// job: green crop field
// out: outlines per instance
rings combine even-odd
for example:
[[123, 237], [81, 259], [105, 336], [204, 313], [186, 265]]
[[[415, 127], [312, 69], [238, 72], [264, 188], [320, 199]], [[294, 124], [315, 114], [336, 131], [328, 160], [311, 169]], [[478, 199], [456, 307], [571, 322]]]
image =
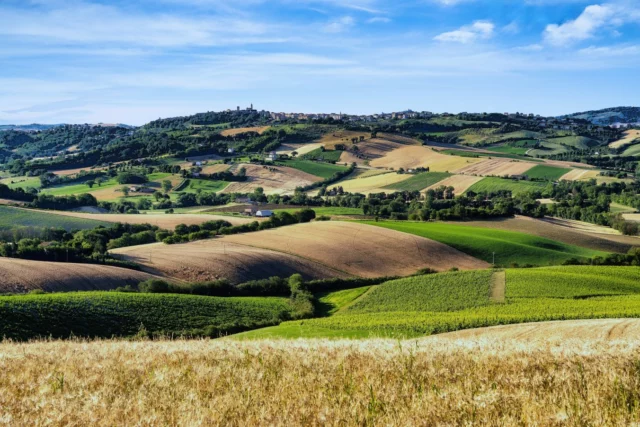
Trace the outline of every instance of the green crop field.
[[369, 286], [357, 288], [324, 293], [317, 295], [318, 300], [318, 304], [320, 308], [320, 313], [324, 315], [331, 315], [342, 309], [343, 309], [351, 304], [369, 290]]
[[[335, 207], [311, 207], [309, 208], [315, 211], [317, 216], [325, 215], [329, 216], [336, 215], [343, 215], [347, 216], [352, 215], [363, 215], [363, 211], [362, 208]], [[275, 209], [274, 212], [283, 212], [294, 213], [304, 208], [303, 206], [299, 208], [279, 209]]]
[[40, 337], [67, 338], [71, 336], [97, 338], [130, 337], [144, 330], [148, 333], [170, 336], [212, 336], [277, 324], [289, 317], [291, 307], [287, 298], [215, 297], [184, 295], [101, 292], [79, 292], [38, 295], [28, 295], [0, 297], [0, 336], [13, 339], [24, 340]]
[[506, 179], [495, 177], [486, 177], [471, 186], [466, 192], [473, 192], [477, 193], [482, 192], [493, 192], [503, 190], [511, 191], [513, 195], [516, 195], [527, 192], [544, 189], [547, 183], [543, 182], [520, 181], [511, 179]]
[[490, 271], [447, 273], [403, 279], [383, 283], [361, 297], [353, 304], [329, 317], [286, 322], [277, 327], [253, 331], [246, 337], [365, 337], [376, 336], [415, 337], [470, 328], [538, 321], [598, 318], [640, 317], [640, 270], [636, 267], [605, 267], [568, 266], [531, 269], [507, 269], [505, 285], [506, 297], [504, 302], [492, 302], [489, 297]]
[[346, 167], [329, 163], [317, 162], [306, 160], [290, 160], [285, 162], [277, 162], [279, 164], [301, 170], [302, 171], [325, 179], [331, 177], [334, 173], [346, 170]]
[[523, 233], [478, 227], [430, 222], [384, 221], [364, 221], [368, 224], [387, 228], [424, 237], [444, 243], [463, 252], [487, 262], [492, 262], [494, 251], [496, 265], [507, 267], [516, 262], [520, 265], [529, 264], [538, 266], [557, 265], [562, 263], [571, 258], [587, 259], [596, 256], [605, 256], [606, 253], [579, 247]]
[[640, 143], [636, 143], [636, 144], [629, 146], [622, 154], [622, 156], [640, 156]]
[[62, 228], [69, 231], [76, 229], [91, 229], [100, 226], [110, 227], [110, 223], [89, 219], [69, 217], [50, 213], [46, 211], [28, 210], [4, 206], [0, 206], [0, 229], [9, 229], [17, 226], [30, 227]]
[[547, 141], [553, 143], [567, 146], [579, 149], [585, 149], [597, 146], [599, 145], [598, 141], [586, 137], [580, 136], [566, 136], [558, 138], [551, 138]]
[[636, 209], [632, 207], [626, 206], [618, 203], [612, 202], [610, 205], [610, 212], [615, 214], [616, 213], [631, 213], [636, 212]]
[[338, 162], [343, 152], [342, 150], [323, 150], [322, 148], [318, 148], [311, 151], [299, 157], [300, 159], [307, 160], [320, 160], [331, 162]]
[[392, 190], [403, 191], [420, 191], [445, 179], [451, 175], [450, 173], [442, 172], [424, 172], [413, 176], [410, 178], [401, 182], [389, 185], [383, 188]]
[[543, 148], [531, 150], [528, 154], [531, 156], [546, 156], [560, 154], [568, 152], [570, 150], [564, 145], [548, 141], [544, 141], [540, 144]]
[[541, 179], [555, 181], [572, 170], [569, 168], [563, 168], [551, 166], [543, 165], [537, 165], [525, 173], [526, 176], [532, 179]]

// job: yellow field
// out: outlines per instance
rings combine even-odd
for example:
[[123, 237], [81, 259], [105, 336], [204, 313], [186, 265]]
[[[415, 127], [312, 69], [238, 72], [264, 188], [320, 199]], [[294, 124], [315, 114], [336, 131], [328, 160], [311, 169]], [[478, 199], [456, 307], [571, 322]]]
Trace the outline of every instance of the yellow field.
[[219, 133], [223, 136], [232, 136], [243, 133], [250, 132], [255, 132], [259, 134], [263, 134], [266, 130], [270, 128], [270, 126], [262, 126], [260, 127], [247, 127], [241, 128], [225, 129]]
[[525, 162], [508, 159], [486, 159], [474, 164], [472, 164], [456, 170], [456, 173], [463, 174], [485, 176], [503, 176], [522, 175], [535, 166], [535, 164], [530, 162]]
[[609, 144], [609, 148], [618, 148], [631, 143], [636, 140], [640, 140], [640, 130], [633, 129], [624, 132], [624, 137], [621, 139], [613, 142]]
[[326, 134], [318, 140], [314, 141], [314, 143], [318, 143], [326, 148], [334, 151], [336, 144], [342, 144], [348, 147], [352, 145], [351, 138], [357, 138], [364, 137], [365, 139], [369, 139], [371, 135], [370, 132], [362, 132], [343, 130], [339, 130], [334, 132]]
[[454, 193], [456, 196], [461, 195], [469, 188], [474, 184], [484, 178], [480, 176], [464, 175], [453, 175], [429, 187], [423, 191], [431, 189], [435, 189], [443, 186], [448, 187], [450, 186], [454, 188]]
[[394, 172], [390, 172], [361, 178], [350, 179], [338, 182], [329, 186], [330, 189], [340, 186], [344, 189], [345, 192], [368, 194], [371, 193], [384, 192], [388, 192], [391, 190], [385, 190], [383, 187], [400, 182], [409, 178], [413, 175], [407, 174], [398, 174]]
[[246, 170], [247, 181], [243, 182], [234, 182], [227, 186], [222, 192], [225, 193], [247, 193], [252, 192], [259, 187], [263, 188], [265, 194], [292, 194], [296, 187], [302, 187], [322, 180], [322, 178], [310, 174], [291, 167], [248, 164], [243, 164], [238, 167], [244, 167]]
[[624, 219], [635, 222], [640, 222], [640, 214], [623, 214]]
[[371, 166], [391, 168], [397, 169], [401, 168], [408, 169], [419, 167], [429, 167], [430, 171], [439, 172], [453, 172], [464, 167], [480, 162], [483, 159], [475, 158], [468, 158], [442, 154], [426, 146], [403, 146], [389, 152], [385, 155], [370, 162]]
[[600, 171], [598, 170], [574, 169], [567, 173], [560, 178], [560, 180], [578, 181], [582, 180], [586, 180], [594, 178], [598, 178]]
[[507, 340], [487, 338], [475, 339], [432, 338], [408, 341], [386, 340], [275, 340], [253, 341], [218, 340], [176, 341], [127, 341], [0, 343], [0, 420], [7, 425], [79, 425], [83, 426], [142, 425], [202, 426], [229, 425], [317, 426], [322, 425], [369, 426], [464, 425], [517, 426], [637, 425], [640, 421], [638, 375], [640, 344], [636, 335], [612, 334], [627, 337], [624, 341], [607, 339], [600, 334], [593, 340], [589, 328], [584, 327], [564, 340], [529, 341], [516, 335]]
[[275, 151], [279, 154], [284, 154], [291, 155], [291, 153], [295, 151], [298, 157], [308, 153], [314, 150], [323, 146], [323, 143], [309, 143], [307, 144], [283, 144]]

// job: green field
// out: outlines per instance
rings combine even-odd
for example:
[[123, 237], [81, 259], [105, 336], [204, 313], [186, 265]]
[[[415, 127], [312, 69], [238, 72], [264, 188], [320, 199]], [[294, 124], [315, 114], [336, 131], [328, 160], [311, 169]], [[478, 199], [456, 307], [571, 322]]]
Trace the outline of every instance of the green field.
[[612, 202], [610, 205], [610, 212], [615, 214], [618, 213], [632, 213], [636, 212], [636, 209], [632, 207], [626, 206], [618, 203]]
[[0, 336], [13, 339], [24, 340], [42, 337], [67, 338], [71, 336], [96, 338], [131, 337], [143, 330], [150, 334], [168, 336], [216, 336], [264, 326], [275, 325], [289, 317], [291, 309], [288, 298], [216, 297], [184, 295], [105, 292], [77, 292], [67, 293], [0, 297]]
[[[346, 216], [351, 215], [363, 215], [363, 211], [362, 208], [335, 207], [334, 207], [308, 207], [315, 211], [317, 216], [325, 215], [327, 216], [338, 215], [342, 215]], [[306, 207], [298, 207], [300, 208], [279, 209], [275, 209], [274, 212], [283, 212], [294, 213]]]
[[217, 192], [222, 190], [228, 186], [230, 182], [222, 181], [199, 179], [189, 179], [188, 185], [182, 190], [175, 192], [176, 193], [197, 193], [198, 191], [211, 192]]
[[579, 247], [523, 233], [478, 227], [430, 222], [386, 221], [364, 221], [368, 224], [387, 228], [424, 237], [441, 242], [482, 260], [491, 263], [495, 251], [495, 262], [497, 266], [509, 267], [514, 263], [521, 265], [529, 264], [538, 266], [559, 265], [571, 258], [587, 259], [596, 256], [605, 256], [606, 253]]
[[640, 270], [636, 267], [600, 267], [569, 266], [532, 269], [510, 269], [505, 271], [505, 302], [492, 302], [489, 296], [490, 271], [448, 273], [402, 279], [381, 284], [362, 296], [353, 304], [329, 317], [287, 322], [276, 327], [253, 331], [240, 338], [282, 337], [286, 338], [305, 337], [365, 337], [376, 336], [415, 337], [470, 328], [538, 321], [598, 318], [640, 317]]
[[622, 154], [622, 156], [640, 156], [640, 143], [635, 143], [637, 144], [632, 145], [625, 149], [625, 150]]
[[485, 192], [494, 192], [502, 190], [506, 190], [511, 191], [514, 196], [519, 194], [537, 190], [542, 190], [546, 187], [547, 183], [543, 182], [519, 181], [518, 180], [506, 179], [495, 177], [486, 177], [471, 186], [466, 192], [472, 191], [476, 193]]
[[389, 185], [383, 188], [392, 190], [403, 191], [420, 191], [445, 179], [452, 174], [445, 172], [424, 172], [413, 176], [410, 178], [401, 182]]
[[78, 218], [70, 217], [48, 213], [46, 211], [28, 210], [4, 206], [0, 206], [0, 229], [7, 229], [18, 226], [29, 227], [62, 228], [67, 230], [82, 229], [91, 229], [100, 226], [109, 227], [111, 224], [105, 222], [89, 219]]
[[39, 177], [31, 177], [21, 176], [19, 177], [9, 177], [0, 179], [0, 183], [7, 185], [10, 189], [23, 188], [23, 189], [30, 188], [34, 188], [38, 189], [42, 186]]
[[529, 156], [546, 156], [560, 154], [568, 152], [570, 150], [564, 145], [548, 141], [544, 141], [540, 144], [543, 148], [538, 149], [534, 149], [529, 152]]
[[520, 160], [524, 160], [534, 162], [542, 162], [542, 160], [537, 159], [526, 156], [523, 156], [515, 154], [501, 153], [499, 152], [489, 153], [478, 151], [470, 151], [454, 149], [446, 149], [441, 151], [441, 153], [465, 157], [480, 158], [478, 157], [499, 158], [508, 158]]
[[572, 170], [569, 168], [563, 168], [551, 166], [543, 165], [537, 165], [525, 173], [526, 176], [532, 179], [542, 179], [546, 180], [555, 181]]
[[338, 162], [343, 152], [342, 150], [323, 150], [322, 148], [318, 148], [311, 151], [299, 157], [300, 159], [307, 160], [320, 160], [330, 162]]
[[599, 145], [598, 141], [586, 137], [580, 136], [564, 136], [566, 137], [552, 138], [548, 139], [547, 142], [563, 145], [571, 147], [578, 149], [586, 149], [597, 146]]
[[42, 193], [55, 196], [63, 196], [76, 195], [88, 193], [102, 189], [115, 187], [119, 185], [115, 178], [112, 178], [102, 183], [99, 187], [97, 184], [91, 188], [84, 183], [79, 183], [67, 185], [50, 187], [42, 190]]
[[291, 167], [316, 176], [326, 179], [331, 177], [334, 173], [343, 171], [347, 169], [346, 167], [328, 163], [305, 160], [289, 160], [285, 162], [277, 162], [281, 165]]

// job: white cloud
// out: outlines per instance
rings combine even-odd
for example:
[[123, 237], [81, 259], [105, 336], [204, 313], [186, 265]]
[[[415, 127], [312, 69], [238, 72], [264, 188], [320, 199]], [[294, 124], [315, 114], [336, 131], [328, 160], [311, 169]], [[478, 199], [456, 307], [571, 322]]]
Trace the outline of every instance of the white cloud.
[[604, 57], [607, 56], [609, 57], [614, 56], [623, 56], [640, 55], [640, 45], [622, 46], [617, 45], [615, 46], [606, 46], [600, 47], [592, 46], [580, 50], [579, 53], [583, 55]]
[[591, 5], [585, 8], [583, 12], [575, 20], [571, 20], [559, 25], [555, 24], [551, 24], [547, 26], [544, 32], [544, 40], [552, 45], [563, 46], [586, 40], [594, 37], [597, 31], [610, 26], [615, 27], [623, 24], [629, 15], [625, 16], [627, 12], [624, 8], [611, 4], [604, 4], [602, 5]]
[[378, 16], [379, 17], [374, 17], [367, 20], [366, 22], [371, 24], [372, 23], [387, 23], [391, 22], [391, 19], [390, 18]]
[[475, 21], [473, 24], [459, 28], [458, 30], [442, 33], [435, 37], [434, 40], [445, 42], [470, 43], [479, 39], [488, 39], [492, 37], [494, 32], [495, 26], [491, 21]]
[[330, 33], [338, 33], [342, 32], [346, 30], [350, 27], [354, 25], [355, 21], [351, 16], [344, 16], [334, 20], [323, 27], [324, 31]]

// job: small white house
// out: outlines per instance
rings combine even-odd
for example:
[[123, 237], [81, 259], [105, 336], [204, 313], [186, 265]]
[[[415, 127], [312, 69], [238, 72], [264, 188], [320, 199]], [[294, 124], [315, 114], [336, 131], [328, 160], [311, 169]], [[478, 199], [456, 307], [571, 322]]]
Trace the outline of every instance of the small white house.
[[277, 152], [273, 151], [269, 153], [267, 157], [267, 160], [274, 161], [276, 161], [278, 158]]
[[255, 214], [256, 217], [270, 217], [273, 215], [273, 211], [269, 210], [258, 210]]
[[235, 152], [235, 148], [228, 148], [228, 153], [230, 154], [234, 154]]

